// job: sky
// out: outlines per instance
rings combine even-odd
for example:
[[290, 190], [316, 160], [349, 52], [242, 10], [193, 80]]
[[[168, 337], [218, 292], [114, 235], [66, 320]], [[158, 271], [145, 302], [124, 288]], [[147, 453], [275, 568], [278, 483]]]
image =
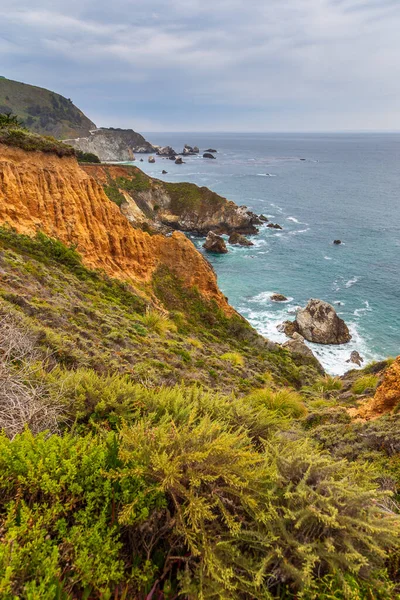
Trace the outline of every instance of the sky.
[[71, 98], [98, 126], [131, 127], [139, 131], [294, 131], [400, 130], [400, 0], [111, 0], [0, 0], [0, 75], [50, 89]]

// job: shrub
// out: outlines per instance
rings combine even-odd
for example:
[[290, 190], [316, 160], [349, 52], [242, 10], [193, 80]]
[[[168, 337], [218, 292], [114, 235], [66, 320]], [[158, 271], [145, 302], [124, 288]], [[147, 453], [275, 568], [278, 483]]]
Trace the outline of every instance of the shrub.
[[243, 367], [244, 365], [244, 359], [242, 355], [240, 353], [236, 352], [230, 352], [223, 354], [221, 357], [222, 360], [229, 362], [232, 366], [237, 367]]
[[167, 331], [176, 330], [176, 326], [168, 317], [168, 316], [155, 309], [148, 307], [145, 314], [141, 318], [144, 326], [151, 331], [152, 331], [161, 335], [166, 333]]
[[80, 150], [75, 150], [75, 153], [77, 157], [78, 162], [89, 163], [101, 163], [100, 159], [99, 158], [96, 154], [89, 152], [84, 152]]
[[353, 393], [359, 395], [364, 393], [368, 389], [374, 390], [377, 386], [379, 382], [379, 377], [375, 375], [371, 374], [372, 375], [364, 375], [357, 379], [353, 384], [352, 389]]
[[276, 391], [275, 391], [270, 388], [264, 388], [253, 392], [244, 398], [243, 402], [250, 402], [256, 405], [261, 406], [280, 415], [296, 418], [306, 415], [306, 409], [300, 394], [288, 388], [282, 388]]
[[312, 387], [314, 390], [323, 395], [328, 394], [333, 391], [338, 391], [342, 389], [343, 385], [342, 381], [338, 377], [334, 377], [327, 375], [324, 376], [317, 379]]

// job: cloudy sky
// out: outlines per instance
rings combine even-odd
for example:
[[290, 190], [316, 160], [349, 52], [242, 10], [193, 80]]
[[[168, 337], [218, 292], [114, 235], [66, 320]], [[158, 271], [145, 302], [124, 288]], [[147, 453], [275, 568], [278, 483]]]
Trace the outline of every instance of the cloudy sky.
[[132, 127], [142, 131], [324, 131], [347, 130], [400, 130], [400, 0], [111, 0], [0, 0], [0, 75], [51, 89], [71, 98], [97, 125]]

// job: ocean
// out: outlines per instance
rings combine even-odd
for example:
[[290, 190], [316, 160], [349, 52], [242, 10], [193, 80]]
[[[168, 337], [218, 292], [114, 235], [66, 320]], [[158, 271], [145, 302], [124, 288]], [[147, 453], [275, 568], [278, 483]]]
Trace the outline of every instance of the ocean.
[[[156, 158], [156, 164], [136, 161], [136, 165], [153, 177], [173, 182], [189, 181], [209, 188], [282, 226], [282, 231], [263, 226], [257, 236], [249, 236], [255, 246], [247, 248], [229, 246], [227, 255], [206, 255], [217, 273], [219, 285], [231, 304], [262, 334], [274, 341], [283, 342], [287, 339], [276, 327], [285, 320], [293, 319], [297, 308], [305, 305], [310, 298], [319, 298], [332, 304], [348, 325], [352, 335], [351, 343], [340, 346], [309, 345], [329, 374], [342, 374], [352, 366], [346, 363], [352, 350], [357, 350], [366, 362], [400, 354], [400, 134], [276, 134], [154, 133], [144, 134], [153, 144], [170, 145], [180, 153], [185, 142], [201, 149], [217, 148], [216, 160], [202, 159], [203, 155], [185, 158], [186, 164], [176, 166], [173, 161]], [[284, 304], [269, 300], [274, 291], [289, 297]], [[201, 252], [204, 240], [190, 236]], [[341, 245], [333, 245], [333, 239], [343, 240]], [[163, 169], [168, 171], [167, 175], [160, 174]]]

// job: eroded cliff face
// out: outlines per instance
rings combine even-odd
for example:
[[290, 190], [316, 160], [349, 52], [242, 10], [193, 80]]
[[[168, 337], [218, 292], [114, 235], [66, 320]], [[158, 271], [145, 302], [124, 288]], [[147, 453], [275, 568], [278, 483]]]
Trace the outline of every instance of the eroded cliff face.
[[399, 355], [386, 371], [382, 382], [377, 389], [374, 396], [357, 410], [356, 416], [365, 419], [372, 419], [377, 418], [385, 414], [390, 413], [400, 404], [400, 357]]
[[103, 269], [110, 276], [133, 282], [150, 282], [153, 274], [160, 265], [165, 265], [188, 286], [196, 286], [207, 299], [215, 299], [219, 306], [229, 315], [233, 312], [217, 285], [215, 274], [208, 263], [183, 234], [176, 232], [170, 237], [159, 235], [152, 236], [133, 227], [115, 204], [109, 200], [100, 184], [81, 169], [73, 157], [59, 158], [53, 155], [45, 155], [40, 152], [27, 152], [0, 144], [0, 225], [8, 224], [21, 233], [32, 235], [39, 230], [68, 244], [76, 244], [85, 264], [90, 267]]
[[124, 196], [126, 205], [120, 207], [122, 211], [133, 224], [139, 224], [146, 220], [153, 225], [160, 228], [164, 226], [183, 231], [188, 231], [204, 235], [211, 231], [218, 233], [231, 233], [235, 231], [246, 234], [253, 234], [258, 232], [256, 225], [260, 225], [261, 221], [244, 206], [239, 206], [205, 187], [200, 187], [191, 183], [173, 183], [165, 182], [149, 177], [136, 167], [127, 165], [82, 165], [86, 172], [96, 179], [100, 184], [110, 187]]
[[96, 154], [102, 161], [129, 161], [134, 159], [134, 153], [147, 152], [155, 152], [156, 148], [151, 144], [141, 135], [131, 129], [124, 129], [102, 128], [90, 131], [89, 136], [65, 140], [68, 144], [79, 150]]

